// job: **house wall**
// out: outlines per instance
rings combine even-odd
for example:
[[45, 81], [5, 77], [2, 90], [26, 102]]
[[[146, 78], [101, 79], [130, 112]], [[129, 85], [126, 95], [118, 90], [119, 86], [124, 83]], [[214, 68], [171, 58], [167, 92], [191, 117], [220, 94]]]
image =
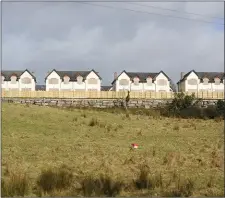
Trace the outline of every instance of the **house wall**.
[[[184, 90], [186, 92], [190, 91], [188, 90], [205, 91], [224, 91], [224, 83], [220, 83], [220, 85], [215, 85], [214, 81], [213, 83], [208, 83], [208, 85], [204, 85], [202, 81], [201, 83], [200, 80], [197, 75], [193, 72], [191, 73], [190, 73], [186, 80], [183, 82], [182, 83], [184, 84], [181, 84], [182, 90]], [[188, 80], [190, 79], [196, 79], [198, 83], [196, 84], [198, 85], [189, 85], [187, 81]]]
[[70, 83], [66, 84], [62, 81], [61, 80], [60, 90], [69, 91], [71, 91], [73, 88], [73, 82], [68, 82]]
[[130, 86], [131, 91], [143, 91], [143, 83], [138, 83], [140, 84], [136, 85], [132, 82], [131, 81]]
[[[59, 75], [54, 71], [47, 77], [46, 82], [46, 91], [48, 91], [52, 89], [56, 89], [60, 90], [62, 81]], [[49, 84], [48, 80], [52, 78], [55, 78], [59, 80], [59, 83], [57, 84]]]
[[[116, 81], [116, 91], [129, 90], [130, 90], [130, 86], [131, 82], [129, 77], [128, 77], [126, 73], [123, 72], [118, 78]], [[128, 85], [121, 85], [119, 84], [119, 80], [122, 80], [120, 79], [125, 79], [129, 81]]]
[[8, 82], [7, 81], [3, 81], [2, 83], [2, 76], [1, 78], [1, 87], [3, 90], [7, 90], [8, 88]]
[[[35, 81], [31, 75], [26, 71], [20, 76], [19, 83], [19, 89], [20, 91], [24, 89], [24, 88], [26, 89], [30, 89], [31, 91], [35, 91], [35, 83], [36, 85]], [[29, 78], [31, 79], [31, 83], [29, 84], [23, 84], [22, 81], [23, 78]]]
[[[54, 70], [48, 77], [46, 80], [46, 91], [48, 91], [52, 89], [58, 89], [59, 91], [62, 90], [62, 91], [65, 90], [82, 90], [86, 91], [92, 89], [90, 90], [95, 90], [100, 91], [101, 89], [101, 81], [97, 75], [93, 72], [92, 72], [87, 76], [85, 81], [81, 84], [79, 84], [76, 82], [69, 82], [69, 84], [65, 84], [60, 77]], [[55, 78], [59, 80], [59, 83], [57, 84], [50, 84], [49, 85], [48, 80], [52, 78]], [[91, 79], [89, 78], [93, 78], [97, 79], [97, 84], [88, 84], [88, 79]]]
[[225, 89], [224, 84], [224, 79], [222, 84], [221, 82], [220, 85], [215, 85], [215, 83], [212, 83], [212, 91], [224, 91], [224, 87]]
[[[166, 76], [162, 73], [160, 73], [156, 78], [155, 84], [155, 88], [156, 92], [162, 91], [169, 92], [170, 92], [170, 83]], [[167, 84], [166, 82], [166, 85], [162, 85], [164, 86], [157, 84], [157, 80], [161, 80], [160, 79], [166, 80]]]
[[[100, 91], [101, 89], [101, 81], [97, 75], [92, 71], [91, 71], [86, 78], [85, 82], [86, 88], [84, 89], [89, 90], [95, 90]], [[89, 79], [92, 78], [97, 79], [97, 84], [88, 84], [88, 79]]]
[[[161, 73], [157, 76], [156, 81], [154, 81], [150, 87], [147, 83], [148, 82], [140, 83], [138, 84], [140, 85], [134, 85], [134, 84], [126, 74], [127, 73], [122, 73], [118, 78], [116, 82], [114, 84], [116, 92], [117, 91], [122, 90], [139, 91], [154, 91], [158, 92], [161, 91], [170, 92], [171, 88], [170, 87], [170, 83], [166, 76], [165, 75]], [[163, 86], [156, 84], [158, 79], [162, 79], [167, 81], [167, 84], [164, 86]], [[120, 80], [123, 79], [129, 80], [129, 84], [127, 86], [119, 84], [119, 80]]]
[[[199, 89], [199, 85], [200, 81], [197, 75], [193, 72], [191, 72], [187, 77], [185, 81], [185, 83], [184, 88], [185, 86], [184, 90], [185, 92], [192, 91], [196, 91], [196, 93]], [[196, 79], [197, 81], [197, 85], [189, 85], [188, 82], [189, 79]]]
[[155, 85], [154, 81], [150, 87], [147, 83], [143, 83], [143, 90], [146, 91], [155, 91], [156, 89], [156, 83]]

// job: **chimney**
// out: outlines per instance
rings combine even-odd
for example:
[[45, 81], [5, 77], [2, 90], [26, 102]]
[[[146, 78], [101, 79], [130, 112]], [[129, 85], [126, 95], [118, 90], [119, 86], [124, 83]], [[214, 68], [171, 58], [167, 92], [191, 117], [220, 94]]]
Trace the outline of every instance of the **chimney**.
[[181, 72], [181, 78], [182, 80], [185, 74], [185, 72]]
[[117, 77], [117, 72], [114, 72], [114, 79], [118, 78]]

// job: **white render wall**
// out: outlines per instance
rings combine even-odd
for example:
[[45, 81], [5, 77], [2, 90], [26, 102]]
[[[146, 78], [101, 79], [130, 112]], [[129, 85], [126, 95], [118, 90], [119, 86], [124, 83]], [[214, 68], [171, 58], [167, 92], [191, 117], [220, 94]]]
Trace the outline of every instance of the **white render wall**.
[[[4, 84], [3, 82], [1, 88], [7, 90], [5, 91], [12, 89], [18, 89], [20, 91], [25, 88], [28, 89], [32, 90], [30, 91], [35, 91], [35, 85], [36, 85], [35, 81], [31, 75], [26, 71], [20, 76], [20, 77], [18, 81], [17, 80], [15, 84], [11, 84], [11, 81], [4, 81]], [[29, 84], [24, 84], [22, 83], [22, 79], [24, 78], [27, 77], [31, 79], [31, 83]]]
[[[187, 77], [187, 78], [184, 82], [180, 83], [181, 89], [179, 91], [189, 92], [187, 91], [189, 90], [193, 90], [195, 89], [197, 91], [224, 91], [224, 83], [220, 83], [220, 85], [215, 85], [215, 83], [208, 83], [208, 85], [204, 85], [200, 80], [197, 75], [193, 72], [191, 72]], [[196, 84], [198, 85], [189, 85], [188, 82], [189, 79], [196, 79], [198, 83]]]
[[[144, 83], [139, 83], [139, 85], [134, 85], [134, 84], [127, 74], [124, 72], [123, 72], [114, 83], [113, 86], [115, 91], [129, 90], [130, 91], [150, 91], [157, 92], [161, 91], [161, 90], [166, 92], [170, 92], [170, 83], [167, 78], [163, 73], [161, 73], [157, 76], [156, 81], [154, 81], [150, 87], [147, 83], [148, 82]], [[158, 79], [163, 79], [167, 81], [167, 85], [163, 86], [158, 85], [156, 84]], [[129, 84], [125, 86], [126, 85], [120, 85], [119, 82], [121, 79], [125, 79], [129, 81]]]
[[[30, 91], [35, 91], [35, 85], [36, 85], [35, 81], [30, 74], [26, 71], [20, 76], [19, 82], [19, 86], [20, 92], [23, 88], [30, 89], [32, 90]], [[30, 78], [31, 79], [31, 83], [29, 84], [23, 84], [22, 81], [23, 78]]]
[[[116, 87], [115, 85], [116, 90], [115, 91], [130, 90], [131, 83], [130, 79], [124, 71], [117, 79], [115, 82]], [[128, 85], [121, 85], [119, 84], [119, 80], [122, 80], [120, 79], [124, 79], [128, 80], [129, 84], [128, 82]]]
[[[88, 89], [94, 90], [101, 91], [101, 81], [97, 75], [92, 71], [91, 71], [86, 78], [85, 82], [86, 86], [86, 90], [90, 90]], [[97, 84], [88, 84], [88, 79], [91, 79], [89, 78], [93, 78], [97, 79]]]
[[[156, 92], [162, 91], [169, 92], [170, 92], [170, 83], [166, 76], [162, 73], [160, 73], [156, 78], [155, 84], [156, 82], [155, 86], [156, 88]], [[161, 80], [160, 79], [166, 80], [167, 81], [166, 85], [164, 85], [162, 86], [157, 84], [157, 80]]]
[[[80, 84], [76, 83], [78, 82], [70, 82], [67, 84], [64, 83], [58, 74], [54, 71], [47, 77], [46, 82], [46, 91], [48, 91], [52, 89], [57, 89], [62, 91], [64, 90], [66, 91], [71, 90], [75, 90], [79, 91], [80, 90], [85, 91], [90, 90], [88, 89], [100, 91], [101, 89], [101, 81], [97, 75], [92, 71], [90, 73], [86, 78], [86, 80]], [[57, 84], [50, 84], [49, 85], [48, 80], [52, 78], [54, 78], [58, 79], [59, 83]], [[88, 84], [88, 79], [91, 79], [89, 78], [93, 78], [97, 79], [97, 84]]]
[[[48, 91], [52, 89], [56, 89], [60, 90], [62, 81], [60, 78], [60, 76], [54, 71], [52, 72], [51, 73], [47, 78], [46, 81], [46, 91]], [[56, 84], [49, 84], [48, 80], [54, 78], [58, 79], [58, 82], [60, 83]]]

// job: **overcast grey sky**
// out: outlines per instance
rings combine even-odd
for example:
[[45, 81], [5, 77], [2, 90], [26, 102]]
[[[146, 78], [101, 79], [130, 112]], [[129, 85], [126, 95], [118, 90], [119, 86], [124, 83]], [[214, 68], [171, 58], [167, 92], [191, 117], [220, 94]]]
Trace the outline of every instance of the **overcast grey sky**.
[[[122, 70], [145, 72], [156, 72], [162, 70], [167, 73], [176, 83], [179, 79], [181, 71], [187, 72], [192, 69], [199, 71], [224, 71], [224, 26], [214, 24], [197, 22], [198, 21], [185, 20], [123, 10], [76, 3], [44, 2], [37, 3], [31, 2], [21, 3], [3, 2], [3, 38], [2, 48], [3, 58], [3, 69], [18, 70], [27, 68], [35, 72], [39, 84], [43, 84], [46, 73], [54, 68], [61, 70], [79, 70], [94, 69], [99, 72], [103, 79], [103, 85], [110, 84], [113, 79], [113, 74], [116, 70], [119, 74]], [[146, 6], [141, 6], [125, 3], [93, 3], [92, 4], [144, 11], [187, 18], [197, 20], [203, 20], [215, 23], [224, 23], [224, 21], [219, 19], [195, 15], [185, 14], [182, 12], [191, 12], [209, 16], [224, 17], [224, 7], [223, 2], [217, 2], [213, 3], [205, 2], [185, 2], [135, 3]], [[181, 13], [158, 9], [147, 6], [154, 6], [171, 9], [175, 9], [181, 11]]]

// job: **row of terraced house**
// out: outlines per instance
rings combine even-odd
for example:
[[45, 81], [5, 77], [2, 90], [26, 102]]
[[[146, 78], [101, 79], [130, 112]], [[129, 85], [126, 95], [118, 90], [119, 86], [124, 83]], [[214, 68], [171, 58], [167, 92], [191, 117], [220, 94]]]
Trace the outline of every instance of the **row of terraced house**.
[[[114, 72], [114, 77], [110, 86], [102, 86], [102, 79], [98, 72], [94, 70], [86, 71], [61, 71], [54, 69], [50, 72], [49, 71], [45, 79], [45, 85], [37, 85], [35, 74], [27, 69], [23, 71], [1, 71], [1, 84], [2, 90], [8, 91], [9, 90], [26, 91], [24, 90], [31, 91], [39, 90], [48, 91], [120, 91], [124, 90], [137, 91], [164, 92], [171, 92], [175, 91], [172, 87], [172, 82], [168, 75], [162, 71], [157, 72], [159, 73], [145, 72], [129, 72], [124, 70], [118, 75]], [[224, 72], [197, 72], [193, 70], [187, 73], [181, 72], [181, 77], [177, 84], [179, 92], [196, 92], [201, 91], [220, 92], [224, 92], [224, 81], [225, 77]]]

